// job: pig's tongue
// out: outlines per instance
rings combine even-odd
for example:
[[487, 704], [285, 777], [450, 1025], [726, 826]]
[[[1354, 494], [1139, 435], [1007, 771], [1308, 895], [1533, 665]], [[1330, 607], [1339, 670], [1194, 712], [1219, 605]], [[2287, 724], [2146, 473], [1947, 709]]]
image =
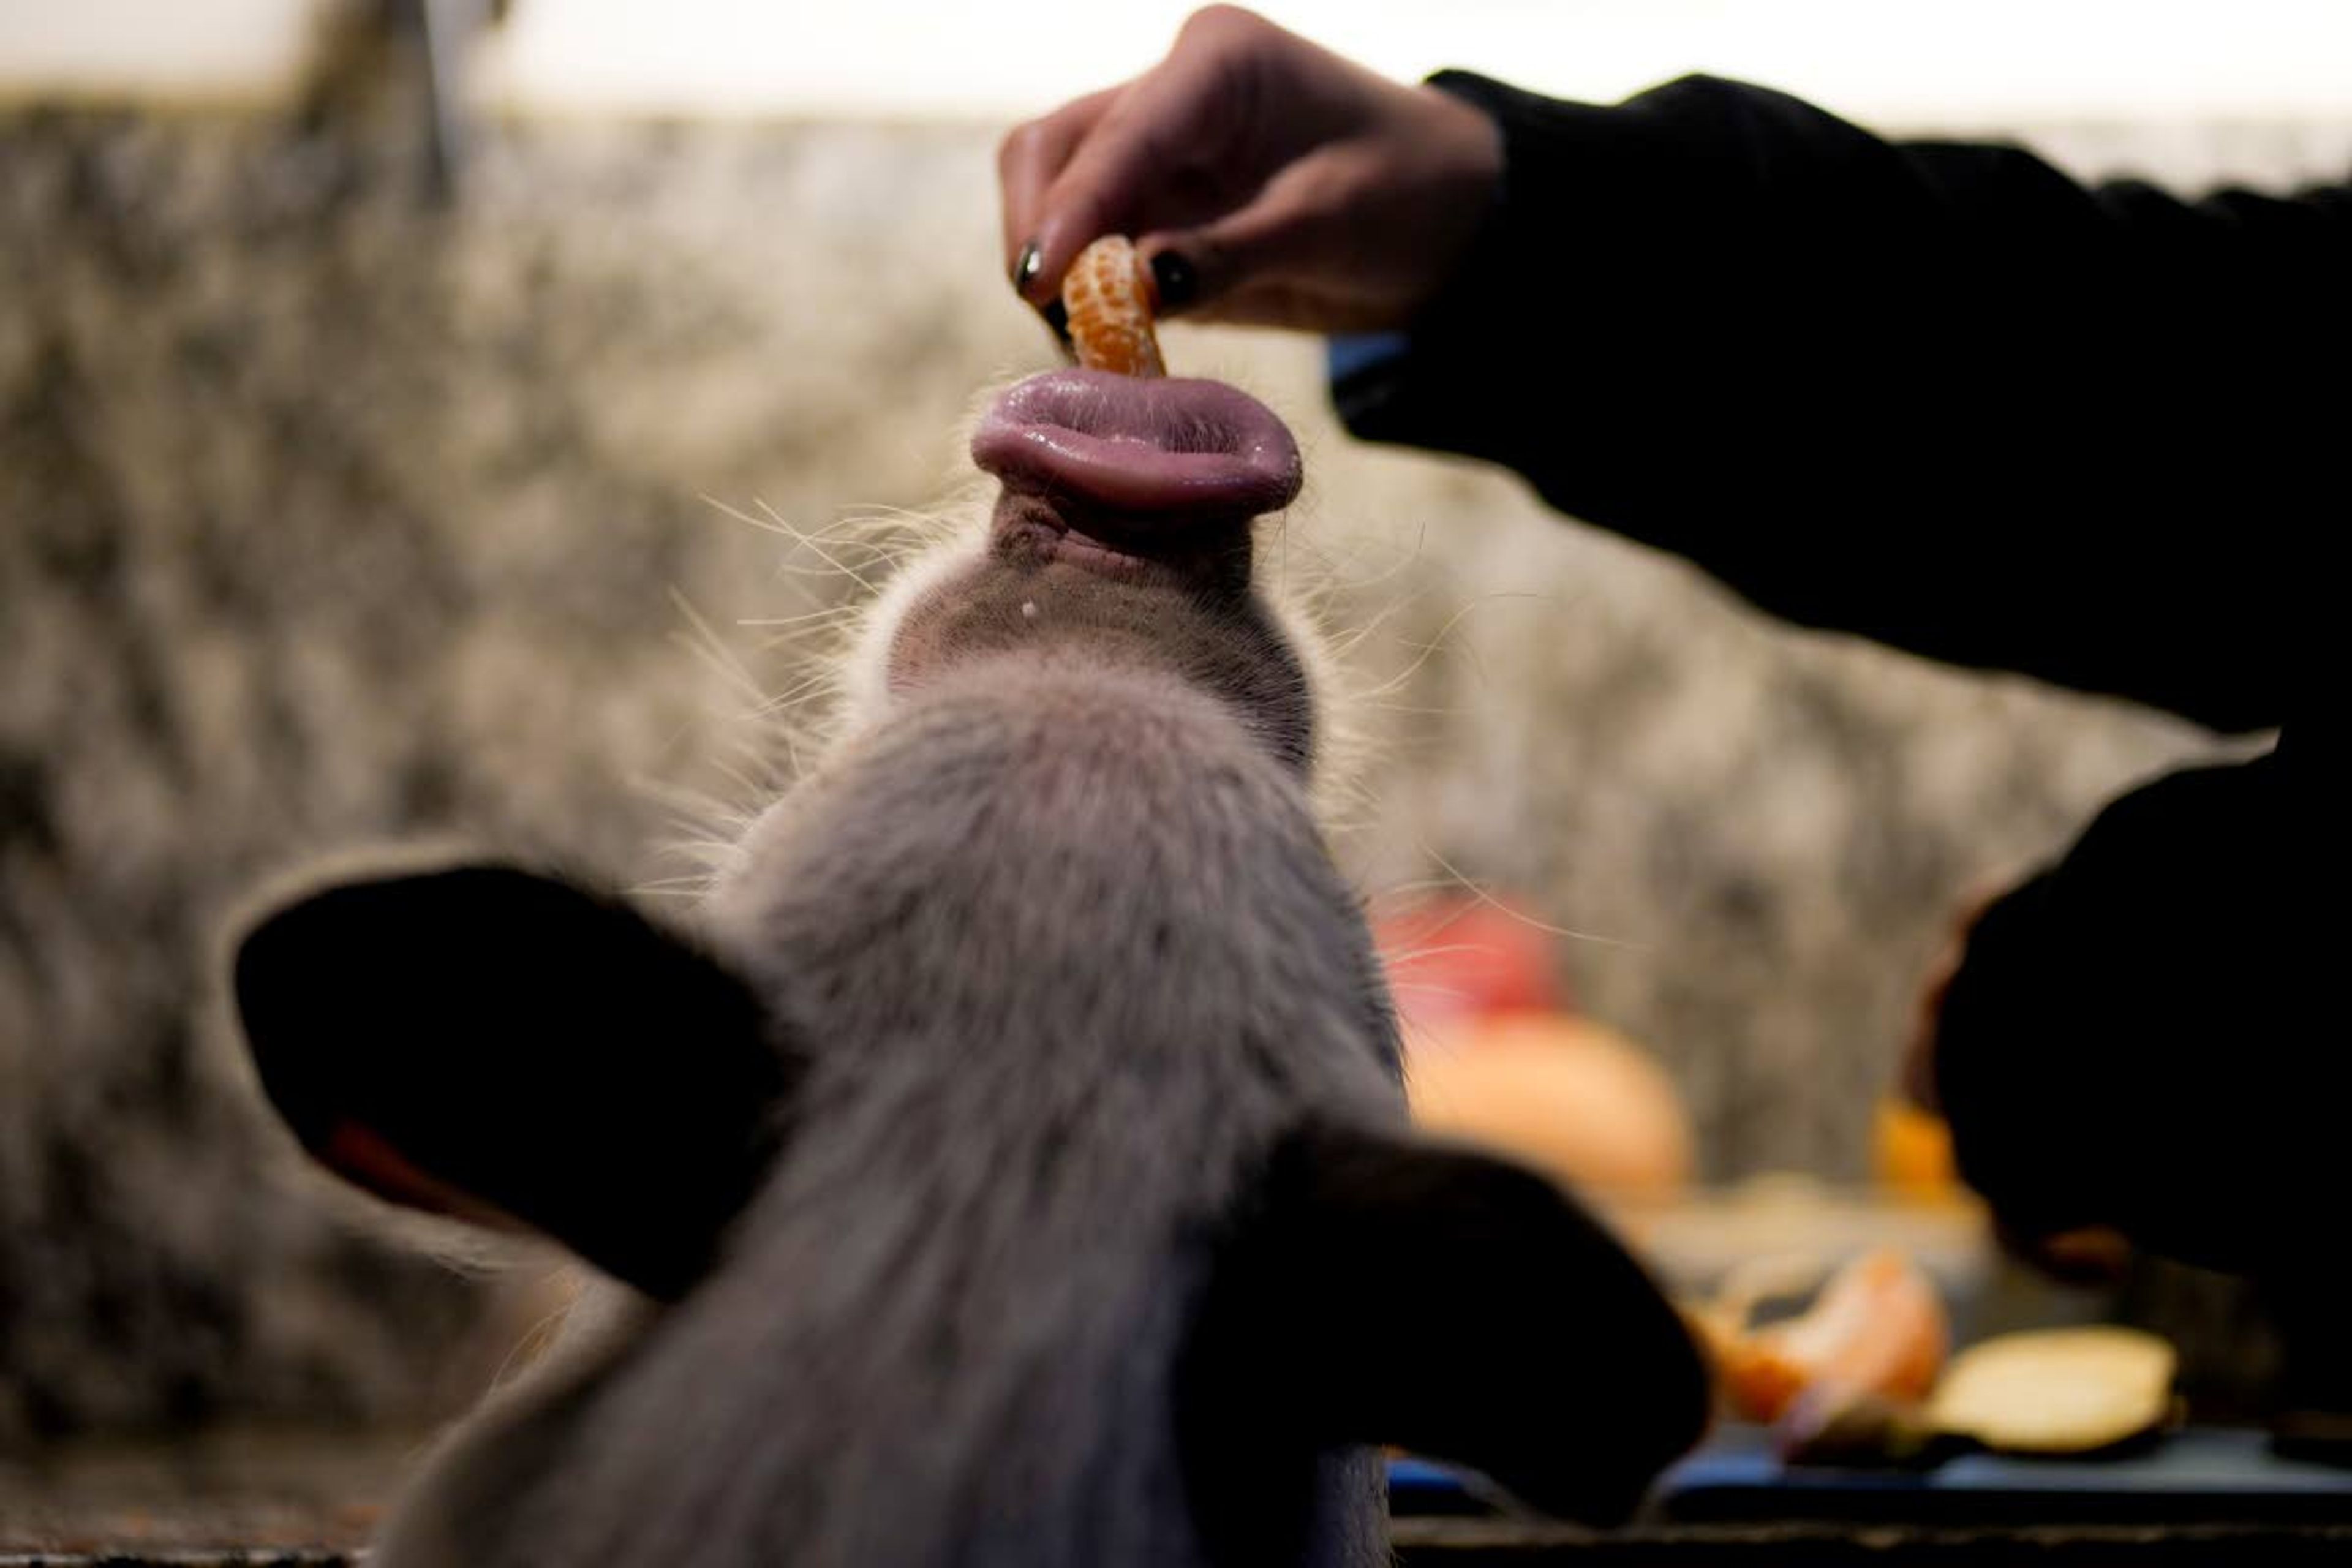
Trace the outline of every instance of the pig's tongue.
[[1279, 418], [1252, 397], [1223, 383], [1198, 379], [1134, 378], [1095, 370], [1064, 369], [1034, 376], [1004, 392], [983, 418], [971, 441], [972, 460], [1013, 489], [1036, 493], [1142, 525], [1243, 520], [1286, 505], [1300, 487], [1301, 465], [1296, 443]]

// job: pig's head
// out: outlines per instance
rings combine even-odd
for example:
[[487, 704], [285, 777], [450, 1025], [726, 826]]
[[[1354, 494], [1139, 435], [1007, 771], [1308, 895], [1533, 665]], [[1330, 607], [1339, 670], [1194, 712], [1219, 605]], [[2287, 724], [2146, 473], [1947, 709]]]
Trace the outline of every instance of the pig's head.
[[[236, 1000], [262, 1087], [310, 1154], [351, 1183], [399, 1205], [551, 1240], [654, 1301], [687, 1306], [726, 1273], [739, 1223], [804, 1129], [806, 1069], [814, 1049], [721, 959], [623, 902], [515, 867], [474, 865], [341, 882], [273, 912], [245, 936], [236, 964]], [[1532, 1504], [1567, 1518], [1615, 1523], [1633, 1510], [1656, 1471], [1696, 1439], [1707, 1418], [1708, 1385], [1685, 1322], [1615, 1238], [1553, 1184], [1507, 1161], [1302, 1105], [1221, 1228], [1215, 1268], [1187, 1351], [1184, 1415], [1212, 1436], [1213, 1519], [1246, 1534], [1288, 1518], [1276, 1492], [1297, 1479], [1283, 1464], [1304, 1447], [1392, 1445], [1476, 1468]], [[488, 1527], [510, 1503], [495, 1492], [577, 1430], [579, 1417], [559, 1398], [488, 1439], [451, 1528]], [[1236, 1543], [1234, 1561], [1284, 1561], [1272, 1537]], [[607, 1432], [615, 1449], [643, 1447], [646, 1434]]]
[[[236, 961], [236, 996], [263, 1088], [310, 1152], [345, 1177], [393, 1201], [545, 1236], [670, 1310], [655, 1314], [616, 1379], [670, 1347], [740, 1344], [730, 1310], [786, 1313], [791, 1292], [751, 1289], [797, 1156], [853, 1189], [871, 1178], [872, 1144], [844, 1142], [874, 1052], [908, 1080], [968, 1079], [983, 1058], [1024, 1097], [1033, 1082], [1132, 1083], [1104, 1066], [1165, 1033], [1175, 1048], [1139, 1071], [1151, 1113], [1254, 1129], [1182, 1234], [1198, 1312], [1181, 1334], [1180, 1408], [1137, 1419], [1139, 1443], [1182, 1417], [1202, 1529], [1241, 1532], [1213, 1561], [1275, 1561], [1299, 1459], [1391, 1443], [1476, 1466], [1538, 1505], [1589, 1519], [1620, 1516], [1704, 1420], [1707, 1389], [1683, 1323], [1635, 1263], [1564, 1194], [1507, 1163], [1419, 1141], [1402, 1127], [1388, 1014], [1358, 909], [1327, 858], [1303, 789], [1319, 745], [1311, 655], [1255, 579], [1253, 526], [1298, 490], [1297, 448], [1272, 414], [1230, 386], [1063, 371], [1024, 381], [997, 399], [973, 435], [973, 460], [1002, 486], [984, 524], [929, 552], [883, 593], [853, 662], [849, 737], [833, 768], [751, 829], [744, 854], [693, 935], [571, 884], [503, 866], [468, 866], [344, 879], [273, 910], [247, 934]], [[487, 1434], [444, 1474], [448, 1541], [490, 1540], [540, 1467], [567, 1500], [572, 1561], [613, 1560], [590, 1521], [621, 1525], [660, 1500], [572, 1488], [564, 1467], [592, 1450], [647, 1492], [668, 1481], [665, 1436], [592, 1415], [588, 1387]], [[1118, 832], [1087, 834], [1066, 799], [1037, 804], [1034, 771], [976, 769], [971, 759], [1053, 749], [1073, 733], [1091, 741], [1088, 788], [1116, 798]], [[1220, 1053], [1240, 1062], [1209, 1098], [1164, 1065]], [[1134, 1026], [1109, 1043], [1067, 994], [1158, 1000], [1098, 1015]], [[386, 1563], [519, 1561], [488, 1545], [393, 1551]], [[1022, 820], [967, 833], [953, 809], [973, 790]], [[791, 1417], [828, 1442], [863, 1415], [855, 1401]], [[925, 980], [1003, 975], [986, 1008], [929, 1005], [972, 993]], [[1138, 703], [1161, 742], [1156, 760], [1121, 750]], [[1118, 1125], [1099, 1141], [1122, 1163], [1149, 1133]], [[674, 1560], [756, 1562], [743, 1540], [705, 1551]], [[1389, 1336], [1402, 1322], [1433, 1348], [1399, 1357]], [[1189, 1163], [1154, 1176], [1171, 1185], [1209, 1179]], [[1376, 1526], [1373, 1490], [1356, 1486], [1350, 1507]], [[1095, 1188], [1074, 1179], [1053, 1201], [1085, 1204]], [[925, 750], [948, 727], [961, 751]]]

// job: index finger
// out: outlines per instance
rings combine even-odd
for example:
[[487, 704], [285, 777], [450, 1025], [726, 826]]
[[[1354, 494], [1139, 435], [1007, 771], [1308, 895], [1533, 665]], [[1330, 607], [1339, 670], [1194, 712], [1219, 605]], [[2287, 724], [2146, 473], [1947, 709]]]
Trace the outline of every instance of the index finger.
[[1253, 137], [1255, 83], [1271, 25], [1212, 7], [1188, 21], [1168, 57], [1092, 107], [1085, 132], [1071, 147], [1058, 149], [1059, 166], [1037, 199], [1025, 239], [1037, 247], [1036, 271], [1026, 292], [1033, 300], [1058, 282], [1078, 251], [1099, 236], [1197, 223], [1228, 211], [1263, 179], [1265, 163], [1273, 151]]
[[1043, 269], [1027, 279], [1018, 274], [1024, 253], [1034, 237], [1048, 188], [1126, 86], [1121, 85], [1081, 97], [1044, 117], [1016, 126], [999, 145], [998, 163], [1004, 258], [1017, 290], [1035, 302], [1038, 292], [1050, 298], [1050, 290], [1032, 290]]

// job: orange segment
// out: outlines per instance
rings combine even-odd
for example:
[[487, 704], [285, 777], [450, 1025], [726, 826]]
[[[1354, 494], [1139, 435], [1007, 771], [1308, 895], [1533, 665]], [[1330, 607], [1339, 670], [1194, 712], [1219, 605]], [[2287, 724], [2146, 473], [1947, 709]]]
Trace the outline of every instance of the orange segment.
[[1166, 373], [1153, 331], [1154, 287], [1128, 237], [1104, 235], [1083, 249], [1065, 276], [1062, 291], [1068, 331], [1080, 366], [1135, 376], [1164, 376]]
[[1888, 1248], [1858, 1258], [1828, 1281], [1811, 1309], [1798, 1318], [1743, 1334], [1717, 1324], [1711, 1337], [1725, 1392], [1742, 1415], [1763, 1423], [1775, 1420], [1807, 1389], [1831, 1385], [1904, 1402], [1919, 1400], [1933, 1387], [1944, 1363], [1949, 1340], [1947, 1315], [1932, 1283], [1909, 1259]]

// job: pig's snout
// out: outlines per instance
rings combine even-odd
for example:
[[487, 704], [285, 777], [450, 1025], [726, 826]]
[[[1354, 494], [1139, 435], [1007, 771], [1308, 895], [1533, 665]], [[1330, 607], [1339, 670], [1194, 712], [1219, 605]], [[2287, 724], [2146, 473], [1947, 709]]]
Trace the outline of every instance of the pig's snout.
[[1222, 382], [1191, 379], [1140, 379], [1072, 368], [1031, 377], [1003, 393], [984, 417], [972, 438], [972, 460], [1004, 484], [999, 526], [1040, 520], [1123, 553], [1156, 560], [1189, 556], [1238, 533], [1252, 518], [1287, 504], [1300, 489], [1301, 463], [1296, 442], [1280, 419], [1255, 399]]
[[851, 688], [873, 693], [872, 712], [958, 668], [1011, 654], [1021, 662], [995, 665], [998, 679], [1047, 668], [1118, 666], [1169, 678], [1228, 703], [1276, 755], [1303, 770], [1312, 753], [1313, 697], [1291, 628], [1255, 582], [1252, 521], [1294, 499], [1302, 483], [1298, 447], [1279, 417], [1234, 387], [1206, 380], [1129, 378], [1087, 369], [1038, 374], [1004, 391], [984, 416], [971, 442], [973, 461], [1003, 484], [984, 541], [964, 540], [910, 574], [879, 606], [861, 647], [875, 653]]

